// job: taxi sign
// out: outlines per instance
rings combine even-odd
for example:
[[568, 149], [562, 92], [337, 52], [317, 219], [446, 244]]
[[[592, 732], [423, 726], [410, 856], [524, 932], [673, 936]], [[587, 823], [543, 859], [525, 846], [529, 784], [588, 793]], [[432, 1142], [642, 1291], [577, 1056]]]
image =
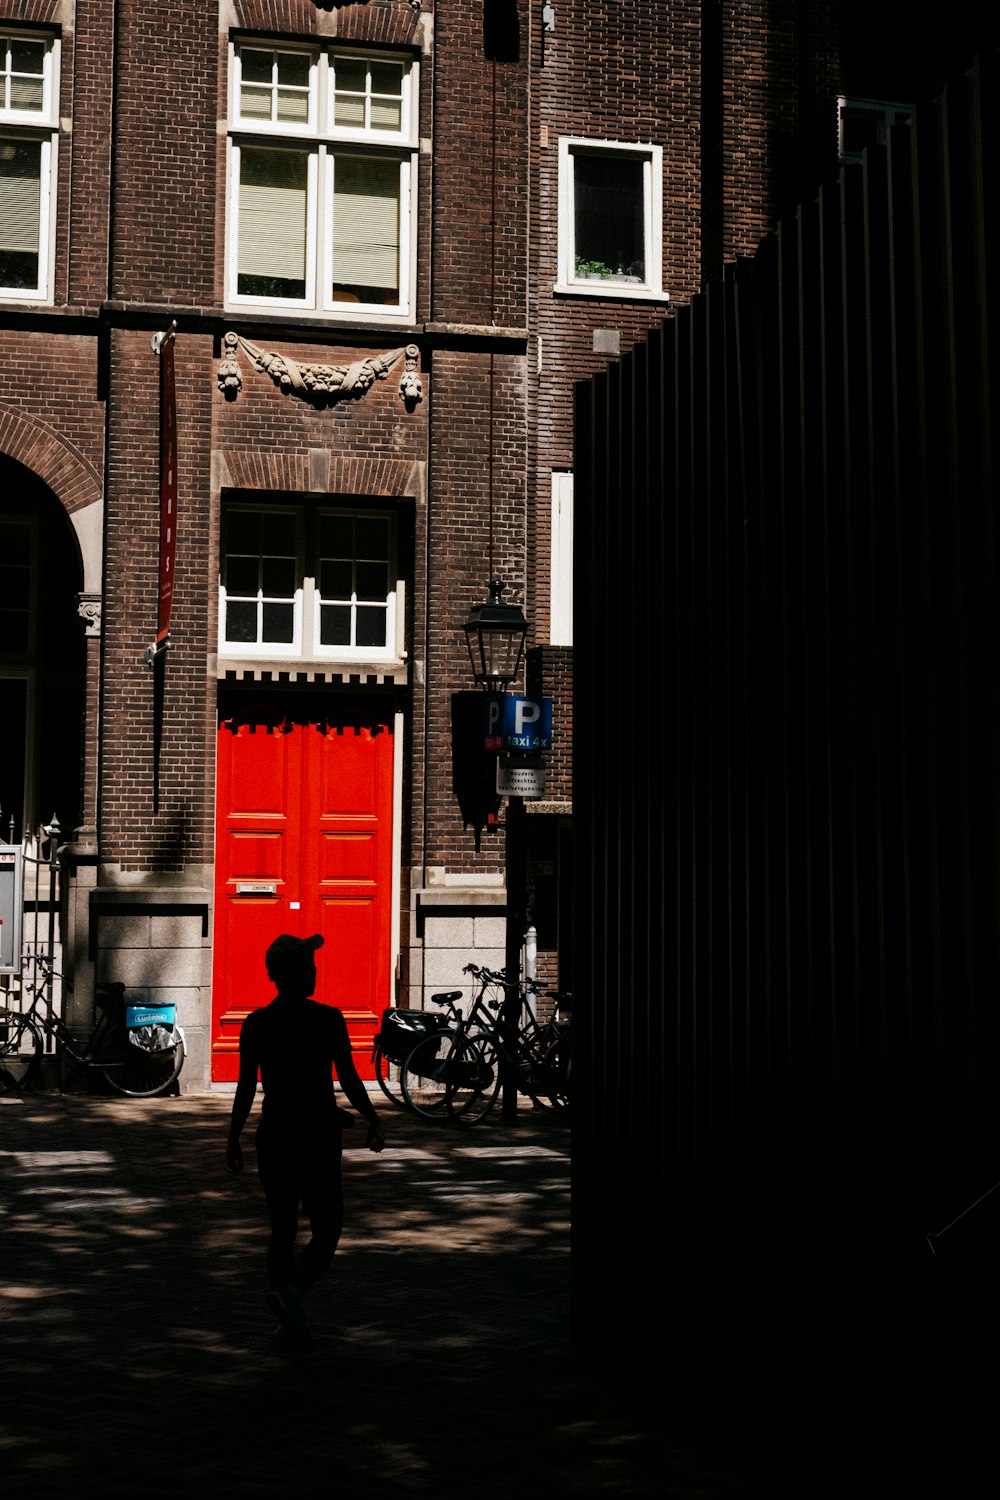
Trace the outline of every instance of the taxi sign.
[[520, 695], [490, 694], [485, 698], [485, 748], [489, 750], [509, 750], [538, 751], [550, 749], [552, 736], [552, 698], [535, 699]]

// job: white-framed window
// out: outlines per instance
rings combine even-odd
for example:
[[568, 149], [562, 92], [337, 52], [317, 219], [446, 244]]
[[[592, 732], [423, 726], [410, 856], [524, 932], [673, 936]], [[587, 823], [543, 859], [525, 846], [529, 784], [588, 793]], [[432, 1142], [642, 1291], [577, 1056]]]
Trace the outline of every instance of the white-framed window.
[[559, 264], [556, 291], [607, 297], [663, 298], [662, 283], [662, 147], [652, 144], [633, 144], [564, 136], [559, 143]]
[[50, 301], [52, 295], [51, 276], [58, 127], [58, 39], [34, 32], [0, 30], [0, 300]]
[[318, 518], [317, 573], [314, 594], [314, 636], [320, 654], [387, 652], [395, 641], [396, 584], [392, 518], [385, 514], [371, 513], [321, 512]]
[[248, 38], [232, 43], [230, 100], [227, 301], [232, 306], [247, 305], [412, 320], [417, 134], [417, 63], [410, 57], [343, 52], [334, 45], [295, 46]]
[[396, 519], [393, 512], [326, 507], [311, 509], [233, 501], [224, 509], [220, 576], [220, 654], [227, 657], [306, 659], [348, 661], [394, 661], [402, 659], [403, 582], [398, 576]]
[[270, 510], [258, 506], [230, 507], [225, 514], [220, 605], [220, 649], [256, 655], [297, 655], [302, 651], [303, 558], [301, 513], [290, 509]]

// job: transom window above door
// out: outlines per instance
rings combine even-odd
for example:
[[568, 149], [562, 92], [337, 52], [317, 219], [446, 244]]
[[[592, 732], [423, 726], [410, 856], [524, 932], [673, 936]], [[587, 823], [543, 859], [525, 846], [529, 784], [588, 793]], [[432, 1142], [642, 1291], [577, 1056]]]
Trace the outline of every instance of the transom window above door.
[[395, 515], [389, 512], [265, 506], [233, 503], [223, 515], [220, 590], [220, 654], [225, 657], [307, 659], [383, 662], [403, 658], [401, 632], [403, 583], [398, 576]]
[[416, 62], [405, 56], [352, 54], [330, 46], [293, 47], [248, 38], [232, 44], [227, 253], [227, 301], [232, 305], [255, 305], [374, 318], [411, 319], [417, 136], [416, 113]]

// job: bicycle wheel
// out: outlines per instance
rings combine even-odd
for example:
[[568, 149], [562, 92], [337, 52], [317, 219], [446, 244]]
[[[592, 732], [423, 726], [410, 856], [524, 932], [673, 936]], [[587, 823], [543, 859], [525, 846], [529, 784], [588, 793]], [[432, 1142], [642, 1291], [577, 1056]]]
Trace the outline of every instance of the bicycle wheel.
[[403, 1066], [389, 1058], [378, 1047], [375, 1052], [374, 1067], [376, 1078], [383, 1093], [396, 1107], [405, 1108], [406, 1102], [403, 1095], [402, 1082]]
[[0, 1094], [17, 1094], [37, 1072], [42, 1051], [41, 1037], [33, 1021], [16, 1013], [8, 1012], [0, 1017]]
[[447, 1118], [446, 1102], [450, 1062], [456, 1039], [454, 1033], [447, 1031], [432, 1034], [420, 1040], [408, 1055], [402, 1070], [401, 1087], [406, 1104], [418, 1115], [438, 1121]]
[[519, 1086], [540, 1108], [556, 1111], [568, 1109], [570, 1098], [570, 1041], [564, 1037], [559, 1037], [521, 1054], [519, 1072]]
[[95, 1053], [98, 1069], [115, 1092], [132, 1097], [151, 1097], [165, 1092], [178, 1076], [183, 1066], [185, 1051], [183, 1033], [176, 1027], [168, 1028], [153, 1026], [128, 1029], [119, 1023], [106, 1025], [103, 1035], [95, 1038]]
[[499, 1060], [492, 1037], [463, 1037], [454, 1048], [449, 1064], [449, 1080], [446, 1099], [449, 1116], [465, 1125], [475, 1124], [489, 1113], [496, 1101], [500, 1084]]

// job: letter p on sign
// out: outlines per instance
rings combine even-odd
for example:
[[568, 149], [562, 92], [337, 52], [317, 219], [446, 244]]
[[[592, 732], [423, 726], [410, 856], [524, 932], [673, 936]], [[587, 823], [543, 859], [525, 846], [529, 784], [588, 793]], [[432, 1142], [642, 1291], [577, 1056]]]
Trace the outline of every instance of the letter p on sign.
[[541, 711], [539, 702], [529, 699], [519, 699], [515, 705], [515, 724], [514, 731], [515, 735], [521, 735], [525, 733], [525, 726], [534, 724], [539, 720]]

